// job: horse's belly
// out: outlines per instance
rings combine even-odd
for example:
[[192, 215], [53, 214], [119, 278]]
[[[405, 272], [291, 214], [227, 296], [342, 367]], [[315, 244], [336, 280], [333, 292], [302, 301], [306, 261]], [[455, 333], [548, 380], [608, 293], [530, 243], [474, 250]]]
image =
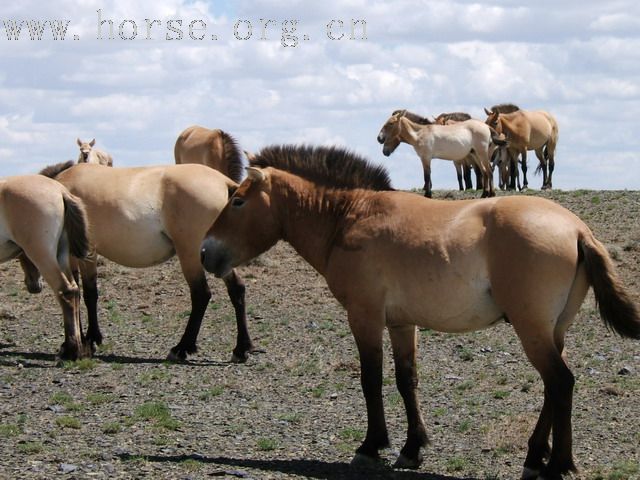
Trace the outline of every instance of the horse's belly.
[[426, 282], [419, 288], [412, 289], [409, 296], [404, 292], [394, 295], [389, 295], [387, 303], [387, 311], [390, 324], [397, 323], [409, 323], [443, 332], [458, 333], [473, 331], [488, 327], [503, 317], [503, 313], [494, 301], [490, 293], [490, 287], [487, 279], [480, 279], [476, 281], [456, 286], [452, 283], [444, 282], [430, 284]]
[[172, 242], [164, 233], [159, 219], [141, 219], [134, 222], [120, 221], [101, 229], [95, 229], [92, 236], [98, 253], [108, 259], [123, 266], [138, 268], [148, 267], [162, 263], [170, 258], [176, 253]]

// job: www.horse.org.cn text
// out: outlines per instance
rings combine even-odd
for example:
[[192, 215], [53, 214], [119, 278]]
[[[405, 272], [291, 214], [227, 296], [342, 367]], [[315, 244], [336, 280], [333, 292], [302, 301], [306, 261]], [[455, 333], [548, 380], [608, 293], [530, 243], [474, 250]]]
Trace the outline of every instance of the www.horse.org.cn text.
[[[279, 40], [280, 45], [286, 48], [295, 47], [312, 40], [311, 36], [303, 31], [301, 23], [298, 19], [240, 19], [226, 26], [214, 25], [202, 19], [185, 20], [181, 19], [170, 19], [166, 20], [145, 18], [141, 20], [111, 18], [98, 8], [94, 40], [116, 41], [150, 40], [212, 42], [228, 40], [245, 41], [258, 41]], [[0, 33], [0, 40], [5, 38], [9, 41], [28, 40], [34, 41], [51, 40], [59, 41], [70, 40], [80, 40], [80, 35], [70, 32], [71, 20], [34, 20], [8, 19], [0, 21], [0, 29], [4, 29], [5, 36]], [[333, 41], [358, 41], [367, 40], [367, 22], [363, 19], [352, 19], [348, 20], [330, 19], [322, 27], [324, 38]]]

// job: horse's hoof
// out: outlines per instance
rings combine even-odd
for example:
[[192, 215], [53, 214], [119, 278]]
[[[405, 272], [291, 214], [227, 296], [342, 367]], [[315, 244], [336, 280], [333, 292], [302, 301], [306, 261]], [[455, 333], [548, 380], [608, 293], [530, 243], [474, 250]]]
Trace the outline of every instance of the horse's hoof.
[[350, 467], [355, 467], [361, 469], [378, 469], [384, 466], [383, 462], [381, 461], [380, 457], [373, 457], [360, 453], [356, 453], [350, 463]]
[[232, 352], [231, 361], [229, 362], [238, 364], [242, 363], [246, 363], [250, 354], [247, 352], [240, 354], [235, 353], [237, 352]]
[[416, 459], [412, 459], [408, 457], [401, 453], [398, 457], [396, 461], [393, 466], [393, 468], [400, 469], [410, 469], [414, 470], [419, 468], [422, 463], [423, 457], [420, 453]]
[[186, 354], [183, 352], [175, 352], [174, 350], [170, 350], [170, 351], [166, 358], [167, 361], [177, 363], [181, 363], [186, 361]]
[[522, 480], [537, 480], [539, 477], [540, 471], [535, 469], [527, 468], [529, 467], [524, 467], [522, 472], [521, 479]]

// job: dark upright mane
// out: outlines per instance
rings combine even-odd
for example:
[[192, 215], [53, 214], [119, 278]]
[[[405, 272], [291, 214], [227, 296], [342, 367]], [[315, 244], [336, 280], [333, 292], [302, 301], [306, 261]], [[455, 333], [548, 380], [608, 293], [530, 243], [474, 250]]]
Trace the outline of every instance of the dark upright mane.
[[467, 113], [463, 112], [452, 112], [448, 113], [441, 113], [436, 119], [436, 123], [441, 120], [444, 122], [451, 120], [460, 122], [472, 119], [471, 115]]
[[75, 161], [69, 160], [69, 161], [56, 164], [48, 166], [41, 170], [38, 174], [54, 179], [61, 173], [77, 164]]
[[388, 172], [383, 166], [375, 165], [358, 155], [345, 149], [337, 147], [321, 147], [286, 145], [264, 147], [251, 161], [251, 166], [262, 168], [269, 167], [284, 170], [326, 187], [341, 189], [354, 189], [358, 188], [378, 191], [393, 190]]
[[507, 113], [512, 113], [516, 111], [520, 110], [520, 107], [514, 104], [510, 103], [507, 103], [503, 104], [498, 104], [491, 107], [490, 109], [492, 112], [496, 112], [504, 114]]
[[244, 165], [240, 149], [235, 139], [230, 135], [224, 131], [220, 130], [220, 134], [223, 142], [224, 156], [225, 163], [226, 161], [228, 177], [238, 183], [242, 180], [244, 168]]
[[427, 118], [406, 110], [397, 110], [392, 113], [392, 116], [397, 114], [401, 112], [404, 112], [403, 116], [413, 122], [422, 125], [430, 125], [435, 123]]

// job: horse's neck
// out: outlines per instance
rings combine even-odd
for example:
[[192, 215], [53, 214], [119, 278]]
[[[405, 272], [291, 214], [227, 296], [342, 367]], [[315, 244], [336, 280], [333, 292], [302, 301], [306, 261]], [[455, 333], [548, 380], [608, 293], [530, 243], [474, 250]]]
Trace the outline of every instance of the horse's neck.
[[404, 117], [400, 119], [401, 124], [400, 137], [402, 141], [415, 147], [418, 139], [418, 134], [421, 129], [430, 127], [430, 125], [419, 125]]
[[336, 209], [339, 193], [330, 191], [301, 179], [296, 179], [292, 182], [280, 180], [272, 183], [272, 195], [277, 201], [277, 209], [282, 227], [282, 239], [286, 241], [310, 264], [320, 273], [324, 275], [327, 260], [342, 219]]

